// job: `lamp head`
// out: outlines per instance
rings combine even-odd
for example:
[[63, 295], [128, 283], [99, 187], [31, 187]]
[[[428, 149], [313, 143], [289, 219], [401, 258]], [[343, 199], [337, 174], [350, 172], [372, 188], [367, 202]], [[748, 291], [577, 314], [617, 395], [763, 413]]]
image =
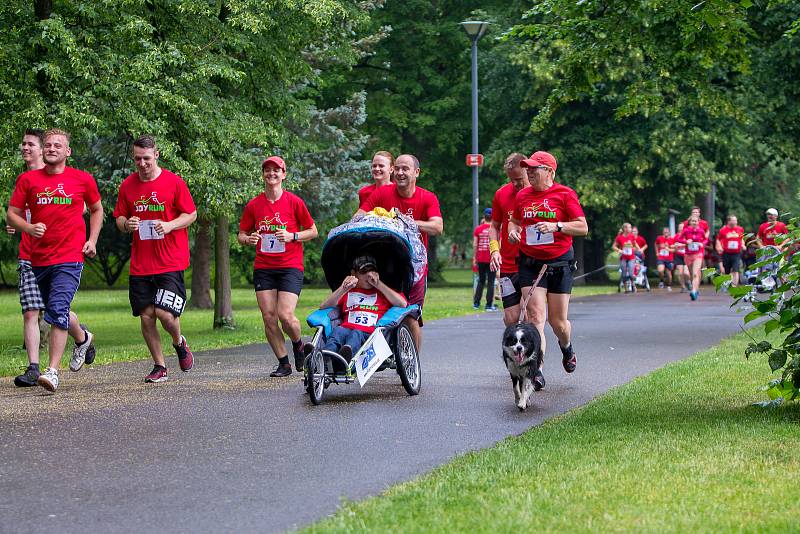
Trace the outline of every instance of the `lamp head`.
[[480, 39], [485, 33], [488, 27], [489, 23], [482, 21], [466, 21], [460, 23], [460, 24], [470, 39], [474, 42]]

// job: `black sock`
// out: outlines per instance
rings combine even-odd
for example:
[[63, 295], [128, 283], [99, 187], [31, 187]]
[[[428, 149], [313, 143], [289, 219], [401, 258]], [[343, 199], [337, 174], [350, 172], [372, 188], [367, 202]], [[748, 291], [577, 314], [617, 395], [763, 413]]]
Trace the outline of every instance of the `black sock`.
[[293, 341], [291, 342], [294, 350], [299, 351], [302, 347], [303, 345], [302, 338], [301, 338], [296, 341]]
[[30, 363], [30, 367], [37, 370], [39, 369], [39, 363]]
[[278, 358], [278, 361], [280, 365], [288, 365], [289, 363], [289, 359], [288, 355], [283, 357]]
[[82, 329], [83, 334], [84, 332], [84, 337], [83, 341], [79, 342], [76, 341], [75, 344], [78, 346], [82, 345], [86, 343], [88, 339], [88, 336], [87, 331]]

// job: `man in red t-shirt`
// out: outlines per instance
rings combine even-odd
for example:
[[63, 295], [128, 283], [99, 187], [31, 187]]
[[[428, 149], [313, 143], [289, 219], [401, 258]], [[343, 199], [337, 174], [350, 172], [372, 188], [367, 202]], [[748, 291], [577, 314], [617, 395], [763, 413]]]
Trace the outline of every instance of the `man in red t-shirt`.
[[257, 247], [253, 277], [257, 301], [262, 314], [267, 339], [278, 360], [278, 366], [270, 373], [271, 377], [286, 377], [292, 373], [285, 344], [284, 332], [292, 343], [296, 371], [302, 370], [305, 357], [302, 344], [300, 324], [294, 312], [302, 289], [304, 273], [303, 249], [302, 242], [316, 238], [319, 233], [303, 199], [281, 187], [286, 177], [286, 166], [284, 160], [277, 156], [271, 156], [262, 162], [262, 173], [265, 191], [247, 204], [240, 220], [238, 238], [239, 244]]
[[505, 159], [504, 170], [509, 181], [495, 192], [492, 205], [492, 223], [489, 230], [491, 262], [491, 269], [499, 274], [500, 293], [504, 310], [504, 324], [508, 326], [517, 322], [520, 316], [520, 307], [521, 296], [518, 273], [517, 259], [519, 252], [519, 243], [512, 243], [508, 238], [508, 229], [510, 217], [513, 213], [515, 200], [517, 193], [526, 187], [530, 186], [526, 169], [519, 165], [526, 157], [523, 153], [512, 153]]
[[647, 249], [648, 245], [644, 237], [639, 234], [638, 226], [632, 226], [631, 232], [636, 242], [637, 246], [636, 250], [634, 252], [637, 258], [643, 261], [645, 256], [644, 256]]
[[[45, 307], [44, 319], [51, 325], [49, 343], [49, 366], [36, 382], [53, 393], [59, 385], [58, 371], [68, 335], [83, 341], [75, 345], [69, 368], [78, 371], [86, 361], [93, 339], [91, 333], [82, 329], [69, 308], [79, 285], [84, 259], [96, 256], [96, 244], [102, 224], [103, 211], [99, 192], [94, 178], [85, 172], [66, 166], [66, 160], [71, 154], [69, 133], [53, 128], [45, 133], [44, 156], [44, 168], [26, 172], [19, 176], [7, 214], [7, 220], [10, 225], [32, 237], [30, 246], [31, 264]], [[88, 240], [83, 216], [84, 206], [88, 206], [90, 223]], [[30, 223], [26, 219], [24, 211], [27, 207], [30, 211]]]
[[716, 242], [716, 252], [721, 255], [723, 271], [724, 274], [731, 274], [731, 282], [732, 286], [737, 286], [739, 282], [739, 277], [742, 260], [742, 255], [744, 248], [744, 229], [738, 225], [738, 221], [736, 215], [729, 215], [727, 219], [726, 225], [721, 228], [718, 234]]
[[[398, 157], [395, 162], [394, 184], [379, 188], [364, 202], [360, 206], [355, 215], [362, 215], [378, 207], [388, 210], [395, 208], [401, 213], [414, 219], [420, 232], [421, 239], [427, 250], [429, 235], [440, 235], [443, 231], [443, 221], [438, 199], [435, 194], [416, 185], [420, 170], [419, 160], [414, 156], [407, 153]], [[427, 273], [411, 289], [408, 296], [408, 304], [423, 307], [427, 284]], [[421, 321], [405, 320], [411, 330], [418, 350], [421, 350]]]
[[784, 223], [778, 220], [778, 211], [774, 208], [769, 208], [766, 212], [767, 221], [761, 224], [757, 233], [759, 247], [774, 246], [781, 250], [783, 243], [776, 242], [776, 237], [783, 235], [788, 233], [788, 228]]
[[474, 303], [473, 308], [477, 311], [480, 307], [480, 302], [484, 287], [486, 285], [486, 311], [494, 311], [498, 309], [493, 302], [494, 296], [495, 276], [495, 272], [490, 270], [489, 229], [492, 216], [492, 208], [486, 208], [484, 211], [484, 222], [474, 229], [473, 236], [473, 267], [477, 268], [478, 279], [473, 300]]
[[181, 370], [187, 373], [193, 366], [193, 355], [181, 331], [180, 318], [186, 303], [186, 292], [183, 273], [189, 265], [189, 248], [187, 227], [195, 221], [197, 216], [195, 205], [185, 182], [177, 175], [158, 166], [159, 153], [154, 137], [144, 134], [133, 142], [133, 158], [137, 171], [126, 178], [120, 186], [117, 203], [113, 213], [119, 231], [132, 234], [132, 247], [130, 261], [129, 298], [133, 315], [140, 317], [141, 331], [154, 363], [153, 369], [145, 378], [145, 382], [155, 383], [167, 380], [168, 374], [157, 326], [157, 320], [171, 337]]
[[[30, 363], [24, 373], [15, 377], [14, 383], [18, 387], [28, 387], [35, 386], [40, 375], [39, 354], [42, 333], [46, 333], [46, 323], [40, 319], [45, 306], [34, 275], [30, 259], [31, 236], [21, 231], [18, 260], [18, 288], [23, 317], [24, 346]], [[42, 169], [45, 165], [43, 160], [44, 130], [34, 128], [25, 130], [20, 146], [22, 158], [28, 171]], [[92, 364], [95, 354], [94, 346], [90, 341], [85, 357], [86, 363]], [[78, 345], [85, 335], [80, 328], [72, 328], [68, 331], [83, 334], [74, 340]], [[16, 228], [7, 224], [6, 229], [9, 235], [16, 235]], [[78, 324], [76, 315], [70, 311], [70, 323]], [[25, 219], [30, 223], [30, 210], [25, 208]], [[89, 331], [88, 337], [94, 337]]]

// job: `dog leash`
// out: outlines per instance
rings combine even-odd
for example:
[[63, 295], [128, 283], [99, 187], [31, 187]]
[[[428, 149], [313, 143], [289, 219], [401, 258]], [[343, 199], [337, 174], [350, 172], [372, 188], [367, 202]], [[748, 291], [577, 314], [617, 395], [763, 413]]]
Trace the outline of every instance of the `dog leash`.
[[527, 294], [523, 300], [521, 304], [521, 309], [518, 324], [521, 324], [525, 322], [526, 315], [527, 309], [527, 303], [531, 296], [534, 290], [546, 272], [549, 266], [548, 264], [543, 264], [541, 269], [536, 279], [530, 288]]

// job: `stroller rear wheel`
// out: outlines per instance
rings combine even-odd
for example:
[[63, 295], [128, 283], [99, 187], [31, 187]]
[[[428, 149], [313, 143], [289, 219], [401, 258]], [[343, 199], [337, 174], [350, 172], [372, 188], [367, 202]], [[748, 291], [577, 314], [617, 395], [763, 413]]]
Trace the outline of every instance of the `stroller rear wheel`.
[[397, 371], [401, 379], [402, 384], [407, 393], [413, 396], [419, 393], [421, 385], [421, 369], [418, 352], [409, 328], [405, 325], [399, 325], [397, 333], [396, 362]]
[[314, 405], [319, 405], [322, 399], [325, 387], [325, 374], [324, 357], [321, 350], [315, 349], [309, 356], [306, 365], [307, 378], [306, 387], [308, 393], [311, 401]]

